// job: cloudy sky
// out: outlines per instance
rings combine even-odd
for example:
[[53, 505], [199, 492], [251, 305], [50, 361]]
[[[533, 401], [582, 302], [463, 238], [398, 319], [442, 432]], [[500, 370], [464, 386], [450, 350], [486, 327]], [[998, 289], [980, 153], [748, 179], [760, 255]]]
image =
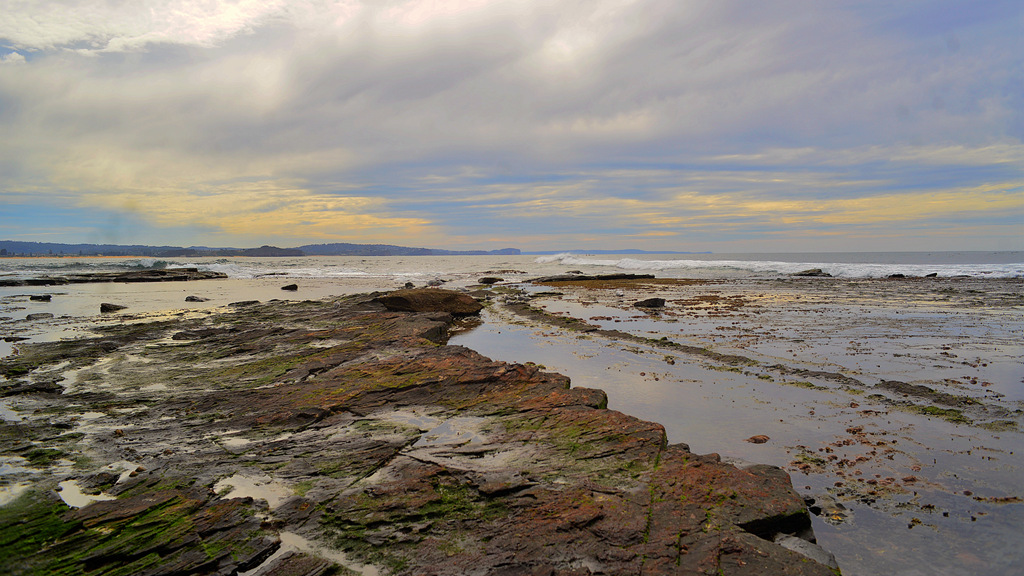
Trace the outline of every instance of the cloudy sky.
[[715, 251], [1024, 250], [1024, 4], [1019, 0], [432, 0], [0, 0], [0, 240], [238, 246], [347, 242], [457, 248], [710, 250]]

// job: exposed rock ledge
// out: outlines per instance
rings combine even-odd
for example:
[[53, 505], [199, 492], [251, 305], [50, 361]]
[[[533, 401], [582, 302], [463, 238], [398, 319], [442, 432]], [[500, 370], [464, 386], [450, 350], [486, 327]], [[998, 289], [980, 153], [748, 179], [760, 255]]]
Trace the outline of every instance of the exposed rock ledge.
[[185, 281], [228, 278], [226, 274], [218, 272], [200, 271], [195, 268], [167, 268], [165, 269], [152, 269], [118, 272], [74, 274], [65, 276], [48, 276], [25, 279], [0, 279], [0, 286], [45, 286], [90, 283], [105, 283], [120, 282], [124, 283], [149, 282]]
[[[759, 465], [741, 468], [666, 442], [664, 428], [606, 408], [603, 391], [569, 387], [568, 378], [529, 366], [494, 362], [464, 347], [442, 345], [454, 320], [446, 311], [391, 311], [370, 295], [317, 302], [274, 302], [201, 319], [119, 326], [98, 338], [21, 346], [21, 354], [0, 363], [8, 403], [25, 420], [0, 424], [0, 457], [21, 457], [25, 472], [4, 477], [8, 484], [29, 483], [17, 499], [0, 508], [0, 572], [131, 574], [327, 574], [335, 563], [363, 573], [426, 574], [834, 574], [831, 569], [772, 541], [781, 534], [808, 534], [809, 515], [782, 469]], [[60, 500], [79, 488], [101, 501], [71, 509]], [[79, 369], [73, 379], [61, 381], [62, 360]]]

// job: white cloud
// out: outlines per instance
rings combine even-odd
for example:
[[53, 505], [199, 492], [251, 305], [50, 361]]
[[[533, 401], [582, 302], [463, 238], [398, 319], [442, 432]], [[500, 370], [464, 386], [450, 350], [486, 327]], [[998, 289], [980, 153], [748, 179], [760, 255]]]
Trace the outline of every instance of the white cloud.
[[[429, 212], [430, 180], [449, 182], [453, 194], [470, 195], [498, 182], [542, 181], [554, 174], [566, 184], [516, 187], [529, 213], [531, 194], [543, 206], [572, 206], [578, 197], [608, 199], [606, 207], [631, 194], [643, 201], [663, 201], [666, 190], [684, 189], [709, 196], [743, 191], [753, 198], [868, 196], [885, 187], [911, 187], [917, 175], [952, 165], [1010, 170], [1021, 158], [1023, 96], [1014, 78], [1024, 57], [1024, 37], [999, 33], [1005, 17], [957, 29], [954, 51], [948, 28], [915, 20], [913, 31], [895, 24], [888, 3], [751, 2], [690, 0], [383, 0], [372, 1], [0, 0], [0, 64], [0, 83], [0, 175], [9, 189], [90, 190], [140, 198], [153, 189], [161, 198], [200, 190], [226, 190], [225, 182], [290, 183], [304, 195], [359, 188], [383, 201], [351, 208], [371, 212], [409, 202]], [[986, 173], [989, 182], [1015, 181], [1016, 175]], [[616, 177], [605, 165], [633, 173], [633, 179]], [[956, 185], [970, 187], [967, 175]]]
[[0, 65], [13, 65], [22, 64], [26, 63], [26, 58], [21, 54], [17, 52], [11, 52], [0, 56]]
[[253, 27], [282, 12], [287, 3], [282, 0], [247, 0], [225, 1], [183, 0], [85, 0], [71, 1], [49, 0], [2, 0], [0, 4], [0, 37], [20, 49], [29, 50], [75, 49], [85, 52], [112, 52], [138, 50], [152, 44], [163, 43], [202, 46], [211, 46], [242, 32], [251, 31]]

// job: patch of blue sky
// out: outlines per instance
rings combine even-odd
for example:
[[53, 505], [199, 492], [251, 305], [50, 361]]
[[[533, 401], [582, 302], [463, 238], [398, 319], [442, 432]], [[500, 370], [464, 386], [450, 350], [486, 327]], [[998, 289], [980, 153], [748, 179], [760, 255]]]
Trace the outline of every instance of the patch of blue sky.
[[[892, 28], [904, 33], [908, 32], [919, 35], [942, 34], [973, 27], [1002, 26], [1015, 20], [1019, 23], [1024, 11], [1024, 5], [1018, 0], [927, 0], [907, 1], [898, 2], [856, 3], [862, 7], [857, 11], [878, 23], [884, 28]], [[878, 9], [877, 4], [884, 4], [885, 10]], [[886, 14], [894, 15], [887, 18]]]
[[38, 204], [5, 204], [0, 211], [0, 228], [5, 239], [18, 239], [64, 243], [136, 243], [138, 238], [145, 238], [147, 244], [175, 244], [176, 240], [193, 231], [193, 227], [187, 225], [170, 229], [160, 229], [136, 214], [75, 206], [62, 207], [51, 204], [41, 198]]

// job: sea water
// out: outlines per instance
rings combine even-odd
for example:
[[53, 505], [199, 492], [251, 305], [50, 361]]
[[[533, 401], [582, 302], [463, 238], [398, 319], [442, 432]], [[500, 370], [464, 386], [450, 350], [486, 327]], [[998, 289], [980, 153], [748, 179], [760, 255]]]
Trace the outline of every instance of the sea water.
[[128, 257], [106, 258], [0, 258], [0, 280], [99, 272], [122, 272], [131, 270], [188, 267], [206, 271], [221, 272], [234, 279], [250, 279], [272, 277], [346, 280], [373, 279], [384, 281], [418, 282], [448, 276], [455, 280], [472, 280], [477, 274], [506, 274], [513, 278], [563, 273], [571, 269], [591, 274], [628, 272], [653, 273], [661, 277], [765, 277], [782, 276], [816, 268], [839, 278], [878, 278], [898, 274], [913, 276], [1024, 278], [1024, 251], [999, 252], [780, 253], [596, 255], [575, 252], [551, 255], [411, 256], [320, 256], [273, 258], [171, 258], [165, 259]]

